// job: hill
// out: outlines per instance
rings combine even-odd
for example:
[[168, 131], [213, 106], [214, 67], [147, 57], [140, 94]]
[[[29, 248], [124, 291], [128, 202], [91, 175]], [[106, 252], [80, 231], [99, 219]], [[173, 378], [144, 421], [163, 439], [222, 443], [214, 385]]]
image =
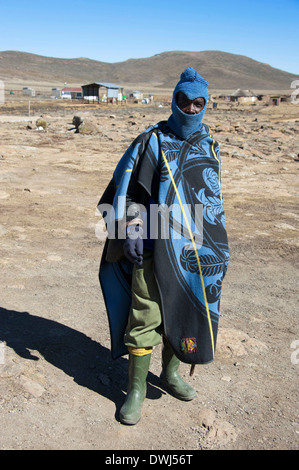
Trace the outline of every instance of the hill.
[[179, 74], [188, 66], [192, 66], [208, 79], [211, 89], [232, 89], [236, 88], [255, 89], [289, 89], [292, 81], [298, 78], [296, 75], [274, 68], [267, 64], [259, 62], [245, 56], [217, 51], [206, 51], [196, 52], [180, 51], [164, 52], [148, 58], [130, 59], [122, 62], [110, 63], [97, 61], [86, 58], [65, 59], [41, 56], [29, 53], [14, 51], [2, 51], [0, 55], [0, 79], [4, 80], [11, 79], [31, 80], [41, 82], [65, 82], [82, 84], [95, 81], [114, 82], [125, 86], [129, 83], [140, 83], [163, 87], [172, 87], [176, 84]]

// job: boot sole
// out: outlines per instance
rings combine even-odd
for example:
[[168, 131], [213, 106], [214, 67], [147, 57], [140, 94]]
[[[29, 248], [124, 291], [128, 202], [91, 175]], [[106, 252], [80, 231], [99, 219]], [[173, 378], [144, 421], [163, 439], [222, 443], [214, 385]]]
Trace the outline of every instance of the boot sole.
[[133, 425], [137, 424], [140, 420], [142, 418], [140, 418], [136, 421], [127, 420], [127, 419], [120, 418], [120, 422], [123, 424], [128, 425]]
[[180, 395], [174, 392], [172, 388], [165, 382], [160, 378], [161, 382], [165, 390], [166, 391], [174, 397], [182, 401], [191, 401], [197, 397], [196, 391], [193, 396], [188, 396]]

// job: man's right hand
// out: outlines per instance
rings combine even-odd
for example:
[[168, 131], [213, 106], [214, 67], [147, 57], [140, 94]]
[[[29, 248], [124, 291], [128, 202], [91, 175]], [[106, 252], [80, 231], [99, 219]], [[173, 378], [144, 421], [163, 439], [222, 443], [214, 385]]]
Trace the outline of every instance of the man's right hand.
[[142, 228], [138, 225], [132, 225], [127, 228], [127, 237], [124, 243], [123, 248], [125, 257], [132, 263], [141, 266], [143, 263], [143, 240], [142, 236], [143, 232]]

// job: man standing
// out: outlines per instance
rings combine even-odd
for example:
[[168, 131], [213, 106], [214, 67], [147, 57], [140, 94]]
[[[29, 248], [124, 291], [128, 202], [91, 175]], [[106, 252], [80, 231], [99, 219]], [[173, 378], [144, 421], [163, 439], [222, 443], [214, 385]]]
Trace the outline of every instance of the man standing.
[[218, 145], [211, 136], [208, 126], [202, 123], [208, 101], [208, 82], [189, 66], [182, 74], [173, 92], [172, 113], [168, 120], [160, 122], [139, 135], [130, 146], [116, 167], [113, 177], [99, 203], [99, 209], [104, 216], [109, 235], [104, 250], [99, 275], [109, 319], [113, 357], [118, 357], [129, 352], [129, 382], [126, 400], [120, 411], [120, 422], [127, 424], [136, 424], [141, 416], [141, 407], [146, 394], [146, 382], [152, 349], [163, 340], [161, 381], [173, 395], [182, 400], [192, 400], [197, 394], [178, 374], [179, 361], [192, 364], [204, 364], [214, 360], [218, 325], [221, 289], [228, 262], [228, 248], [221, 189], [220, 156]]

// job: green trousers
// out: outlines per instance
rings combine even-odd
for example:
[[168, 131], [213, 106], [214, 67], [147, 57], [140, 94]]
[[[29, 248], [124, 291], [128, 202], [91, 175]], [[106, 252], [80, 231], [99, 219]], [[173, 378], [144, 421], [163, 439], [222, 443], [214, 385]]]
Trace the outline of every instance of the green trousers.
[[132, 300], [127, 327], [125, 334], [125, 343], [127, 347], [138, 348], [151, 348], [161, 343], [161, 335], [163, 330], [162, 326], [161, 303], [160, 296], [154, 274], [153, 267], [153, 259], [152, 252], [146, 251], [143, 257], [143, 265], [140, 267], [134, 265], [132, 277]]

